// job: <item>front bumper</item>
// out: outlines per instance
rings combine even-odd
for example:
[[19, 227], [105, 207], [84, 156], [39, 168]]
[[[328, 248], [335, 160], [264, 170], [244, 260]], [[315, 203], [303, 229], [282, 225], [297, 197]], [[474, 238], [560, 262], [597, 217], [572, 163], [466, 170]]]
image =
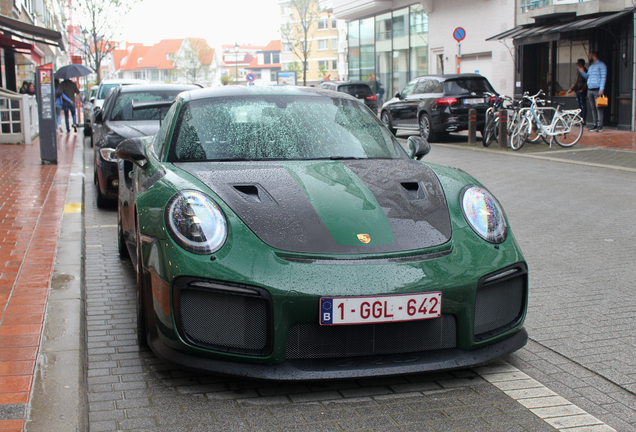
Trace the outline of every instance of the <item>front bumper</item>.
[[468, 351], [457, 348], [417, 353], [334, 359], [288, 360], [276, 365], [267, 365], [219, 360], [190, 355], [171, 349], [155, 335], [151, 335], [150, 345], [154, 353], [164, 362], [198, 372], [216, 373], [249, 378], [286, 381], [291, 380], [311, 380], [356, 378], [403, 374], [409, 374], [474, 367], [486, 364], [521, 348], [527, 343], [528, 335], [525, 329], [521, 328], [518, 332], [506, 339], [479, 349]]

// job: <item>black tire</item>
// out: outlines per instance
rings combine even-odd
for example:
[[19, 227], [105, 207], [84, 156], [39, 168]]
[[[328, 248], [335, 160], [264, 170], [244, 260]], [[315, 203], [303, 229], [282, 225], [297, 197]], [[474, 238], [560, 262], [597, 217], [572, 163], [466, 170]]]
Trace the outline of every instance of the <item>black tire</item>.
[[[556, 135], [554, 137], [557, 144], [563, 147], [569, 147], [573, 146], [578, 143], [581, 138], [583, 134], [584, 128], [582, 122], [576, 121], [578, 122], [571, 123], [569, 128], [569, 132]], [[568, 130], [568, 122], [564, 119], [558, 119], [555, 125], [555, 131], [560, 130]]]
[[121, 215], [118, 201], [118, 252], [121, 259], [129, 259], [130, 257], [125, 241], [123, 234], [123, 230], [121, 224]]
[[99, 209], [101, 209], [106, 208], [108, 204], [108, 200], [102, 194], [100, 190], [99, 184], [98, 182], [96, 189], [96, 204]]
[[396, 129], [392, 127], [392, 124], [389, 113], [387, 111], [383, 111], [381, 114], [381, 120], [383, 123], [391, 133], [394, 137], [396, 134]]
[[488, 147], [496, 138], [496, 133], [495, 131], [498, 125], [494, 117], [489, 117], [482, 133], [483, 141], [483, 146]]
[[136, 249], [135, 247], [136, 257], [135, 267], [136, 275], [136, 301], [137, 323], [137, 335], [138, 345], [141, 347], [148, 347], [147, 336], [147, 312], [144, 291], [144, 280], [142, 256], [141, 245], [141, 241], [139, 231], [139, 225], [137, 220], [135, 229], [136, 239]]
[[512, 134], [510, 141], [510, 145], [513, 150], [519, 150], [523, 147], [528, 137], [528, 123], [529, 121], [527, 117], [523, 117], [519, 122], [515, 128]]
[[430, 116], [426, 113], [422, 113], [419, 118], [418, 123], [420, 134], [420, 136], [430, 142], [432, 142], [437, 139], [437, 134], [433, 131], [432, 126], [432, 122]]

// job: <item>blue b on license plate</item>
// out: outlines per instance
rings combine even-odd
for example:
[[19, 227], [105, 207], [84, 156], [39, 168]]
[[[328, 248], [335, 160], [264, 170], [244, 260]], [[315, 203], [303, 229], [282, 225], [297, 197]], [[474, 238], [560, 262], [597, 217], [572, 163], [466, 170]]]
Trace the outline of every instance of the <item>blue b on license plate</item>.
[[320, 325], [338, 325], [395, 322], [437, 318], [441, 317], [442, 292], [431, 292], [428, 293], [386, 296], [345, 297], [320, 298]]

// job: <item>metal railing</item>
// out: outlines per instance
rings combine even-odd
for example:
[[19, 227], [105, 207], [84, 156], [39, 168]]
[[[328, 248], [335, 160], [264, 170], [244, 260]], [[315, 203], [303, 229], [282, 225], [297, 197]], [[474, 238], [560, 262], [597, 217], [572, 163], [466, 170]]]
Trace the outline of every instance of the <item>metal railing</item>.
[[4, 89], [0, 89], [0, 144], [32, 144], [34, 138], [38, 136], [39, 132], [38, 107], [36, 97], [28, 95], [23, 95]]

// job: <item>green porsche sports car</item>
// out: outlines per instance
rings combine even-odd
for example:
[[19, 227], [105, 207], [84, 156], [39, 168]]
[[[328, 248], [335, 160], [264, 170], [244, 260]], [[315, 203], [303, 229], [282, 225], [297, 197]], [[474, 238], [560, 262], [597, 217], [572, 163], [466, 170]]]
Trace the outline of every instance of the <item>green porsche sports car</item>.
[[120, 255], [132, 257], [137, 273], [138, 343], [147, 345], [164, 361], [187, 369], [273, 380], [345, 378], [455, 369], [487, 363], [522, 347], [528, 339], [524, 326], [528, 295], [527, 266], [499, 203], [483, 185], [463, 171], [419, 161], [431, 148], [423, 138], [409, 137], [406, 151], [365, 104], [348, 95], [326, 90], [285, 86], [248, 88], [239, 86], [188, 91], [177, 96], [155, 137], [127, 139], [117, 147], [119, 177], [118, 224]]

